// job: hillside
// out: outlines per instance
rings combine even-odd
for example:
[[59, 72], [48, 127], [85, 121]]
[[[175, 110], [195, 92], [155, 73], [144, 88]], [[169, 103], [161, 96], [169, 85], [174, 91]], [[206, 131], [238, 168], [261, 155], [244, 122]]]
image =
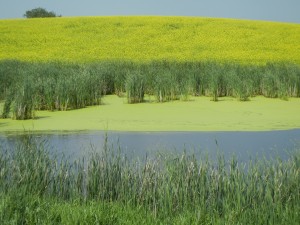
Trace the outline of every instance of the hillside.
[[22, 19], [14, 20], [0, 20], [0, 60], [7, 59], [17, 59], [23, 61], [52, 61], [85, 62], [108, 60], [126, 60], [143, 62], [159, 60], [180, 61], [193, 61], [214, 60], [219, 62], [258, 63], [286, 61], [300, 64], [300, 24], [294, 24], [226, 19], [180, 17], [76, 17], [74, 18]]

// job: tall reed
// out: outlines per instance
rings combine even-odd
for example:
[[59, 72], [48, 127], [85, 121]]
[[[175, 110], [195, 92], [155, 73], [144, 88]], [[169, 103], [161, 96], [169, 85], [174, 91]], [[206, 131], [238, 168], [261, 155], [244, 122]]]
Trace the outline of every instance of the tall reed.
[[[87, 207], [94, 202], [117, 204], [135, 209], [141, 209], [155, 219], [164, 221], [178, 219], [178, 214], [188, 218], [189, 212], [193, 217], [193, 224], [230, 223], [252, 223], [255, 218], [255, 224], [298, 224], [300, 217], [299, 211], [300, 207], [300, 157], [298, 149], [287, 161], [276, 159], [269, 161], [263, 159], [252, 160], [247, 164], [240, 164], [234, 156], [227, 162], [220, 153], [216, 163], [204, 156], [198, 158], [194, 155], [189, 155], [185, 151], [180, 155], [171, 155], [161, 154], [141, 160], [128, 159], [121, 149], [116, 149], [106, 143], [102, 152], [95, 153], [87, 160], [80, 159], [73, 163], [63, 158], [59, 160], [48, 152], [47, 142], [39, 141], [31, 137], [26, 137], [19, 145], [6, 151], [0, 151], [0, 187], [1, 193], [10, 199], [15, 197], [31, 201], [34, 198], [41, 199], [60, 199], [60, 201], [77, 202]], [[0, 216], [5, 217], [3, 212], [14, 211], [22, 216], [26, 216], [21, 208], [15, 207], [19, 202], [8, 201], [0, 211]]]
[[286, 100], [290, 97], [300, 97], [300, 66], [286, 62], [278, 63], [268, 63], [264, 65], [246, 65], [234, 63], [218, 63], [213, 61], [193, 62], [158, 61], [143, 63], [124, 61], [104, 61], [87, 64], [77, 64], [56, 62], [42, 63], [27, 63], [16, 61], [0, 61], [0, 100], [5, 102], [2, 117], [6, 118], [10, 116], [21, 119], [32, 118], [34, 110], [69, 110], [81, 108], [92, 105], [99, 105], [103, 96], [107, 94], [127, 95], [128, 103], [135, 103], [142, 102], [144, 94], [153, 95], [158, 102], [163, 102], [177, 100], [187, 100], [191, 94], [197, 96], [204, 95], [212, 97], [212, 101], [217, 101], [219, 97], [232, 96], [244, 102], [254, 96], [261, 95], [272, 98], [281, 98]]
[[145, 90], [145, 79], [143, 75], [138, 72], [134, 72], [127, 75], [126, 82], [126, 90], [128, 103], [139, 103], [143, 102]]

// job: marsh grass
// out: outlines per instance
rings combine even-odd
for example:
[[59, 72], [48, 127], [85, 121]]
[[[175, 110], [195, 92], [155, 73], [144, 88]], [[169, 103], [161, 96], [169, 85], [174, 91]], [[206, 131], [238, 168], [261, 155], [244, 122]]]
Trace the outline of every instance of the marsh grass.
[[58, 224], [85, 223], [91, 222], [125, 224], [170, 224], [250, 224], [254, 222], [258, 224], [298, 224], [300, 217], [300, 186], [300, 160], [299, 151], [295, 151], [286, 162], [278, 158], [270, 161], [263, 159], [254, 159], [246, 165], [240, 164], [234, 156], [227, 162], [221, 153], [215, 162], [206, 157], [197, 158], [184, 152], [180, 155], [159, 155], [141, 160], [128, 159], [120, 148], [114, 148], [106, 143], [103, 147], [103, 152], [93, 153], [89, 160], [80, 159], [72, 163], [63, 157], [57, 157], [49, 153], [50, 148], [46, 141], [35, 140], [32, 136], [28, 136], [15, 147], [0, 151], [0, 188], [1, 192], [0, 217], [3, 224], [15, 223], [20, 224], [49, 223], [54, 222]]
[[116, 94], [120, 96], [127, 96], [127, 103], [136, 103], [143, 102], [144, 95], [150, 95], [155, 96], [157, 102], [164, 102], [178, 100], [187, 101], [191, 95], [199, 96], [203, 95], [210, 96], [213, 101], [218, 101], [218, 97], [232, 96], [241, 101], [246, 101], [254, 96], [261, 95], [271, 98], [279, 98], [286, 100], [291, 97], [300, 97], [300, 67], [294, 64], [286, 63], [268, 63], [264, 65], [245, 65], [227, 62], [222, 64], [213, 61], [191, 62], [153, 61], [144, 64], [124, 61], [106, 61], [87, 64], [76, 64], [56, 62], [46, 63], [28, 63], [16, 61], [0, 61], [0, 100], [5, 101], [2, 112], [2, 118], [11, 117], [17, 119], [29, 119], [34, 117], [34, 110], [69, 110], [82, 108], [93, 105], [100, 105], [102, 97], [107, 94]]
[[145, 77], [139, 72], [134, 72], [127, 75], [125, 83], [126, 83], [126, 90], [128, 103], [139, 103], [143, 102], [144, 98], [145, 90]]

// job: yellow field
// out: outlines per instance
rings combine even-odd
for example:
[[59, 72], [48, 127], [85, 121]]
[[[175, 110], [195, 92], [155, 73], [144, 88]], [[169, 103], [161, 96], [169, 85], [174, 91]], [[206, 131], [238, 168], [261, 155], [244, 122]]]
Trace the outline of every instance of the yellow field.
[[223, 19], [179, 17], [78, 17], [72, 18], [23, 19], [13, 20], [0, 20], [0, 59], [16, 59], [24, 61], [51, 61], [86, 62], [104, 60], [130, 60], [142, 62], [157, 60], [194, 61], [205, 60], [227, 61], [245, 63], [264, 63], [268, 61], [287, 61], [300, 64], [300, 24], [279, 23], [271, 22]]

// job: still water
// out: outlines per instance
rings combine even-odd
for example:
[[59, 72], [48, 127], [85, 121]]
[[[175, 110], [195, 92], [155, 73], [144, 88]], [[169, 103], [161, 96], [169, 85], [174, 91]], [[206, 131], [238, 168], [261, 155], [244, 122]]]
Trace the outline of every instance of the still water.
[[[277, 131], [247, 132], [153, 132], [112, 132], [96, 131], [73, 133], [32, 134], [36, 139], [46, 140], [51, 151], [57, 154], [63, 154], [72, 160], [84, 157], [88, 158], [92, 151], [102, 152], [106, 137], [108, 140], [108, 146], [113, 146], [114, 149], [121, 148], [122, 152], [131, 158], [153, 156], [159, 152], [181, 154], [184, 150], [189, 153], [193, 153], [197, 156], [204, 155], [214, 159], [218, 153], [224, 154], [227, 159], [234, 154], [240, 162], [246, 161], [251, 157], [264, 157], [268, 158], [277, 157], [284, 159], [288, 157], [288, 152], [296, 149], [300, 149], [300, 129], [294, 129], [296, 130]], [[0, 140], [1, 146], [14, 146], [21, 138], [23, 134], [0, 134]]]

